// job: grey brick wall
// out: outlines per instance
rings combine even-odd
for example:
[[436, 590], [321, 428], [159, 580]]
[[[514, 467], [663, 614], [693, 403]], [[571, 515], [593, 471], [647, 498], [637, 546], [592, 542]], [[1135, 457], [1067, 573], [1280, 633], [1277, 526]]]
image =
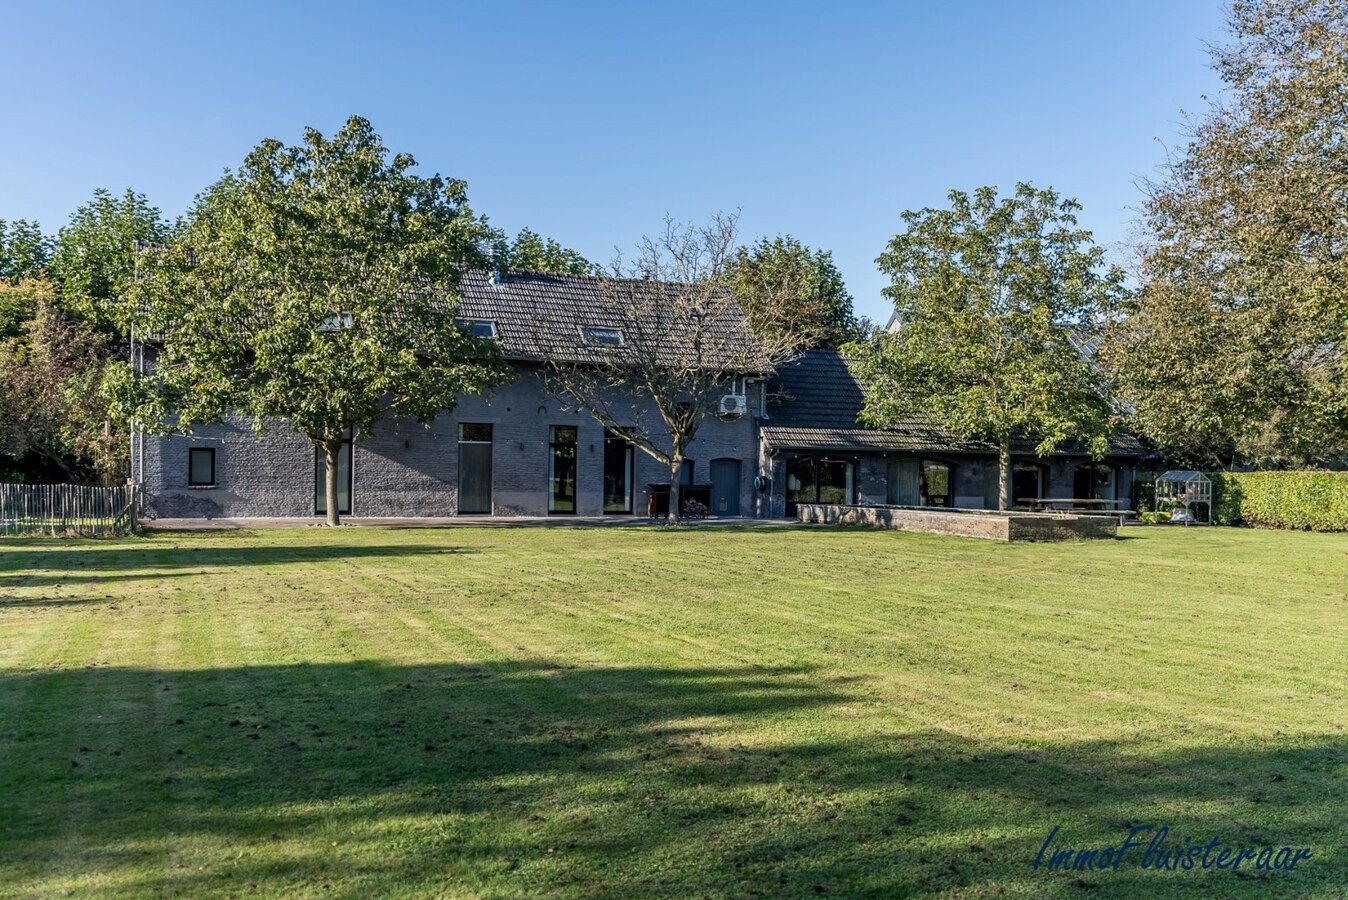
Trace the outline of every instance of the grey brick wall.
[[[456, 515], [458, 510], [458, 423], [465, 422], [493, 424], [493, 514], [500, 516], [546, 516], [549, 428], [555, 425], [577, 426], [578, 515], [602, 514], [604, 428], [584, 414], [568, 410], [544, 391], [533, 368], [521, 366], [518, 380], [488, 396], [466, 396], [454, 411], [439, 416], [428, 429], [412, 421], [384, 421], [371, 438], [357, 441], [353, 449], [353, 515], [377, 517]], [[233, 420], [199, 429], [197, 435], [145, 439], [144, 480], [149, 511], [159, 517], [305, 517], [314, 515], [314, 448], [284, 421], [269, 422], [260, 437], [254, 434], [250, 420]], [[750, 385], [748, 414], [732, 421], [708, 418], [690, 448], [697, 482], [709, 482], [711, 460], [730, 457], [741, 461], [740, 507], [742, 515], [784, 516], [785, 452], [772, 463], [759, 449], [755, 417], [761, 415], [763, 396], [757, 385]], [[997, 465], [994, 457], [931, 454], [955, 464], [954, 497], [968, 507], [996, 505], [987, 492], [985, 468]], [[886, 504], [888, 454], [829, 455], [857, 460], [855, 483], [857, 504]], [[638, 449], [634, 455], [634, 513], [645, 514], [644, 488], [648, 482], [668, 482], [669, 474], [665, 466]], [[216, 486], [207, 488], [188, 487], [188, 449], [195, 446], [216, 448]], [[1072, 496], [1074, 466], [1085, 457], [1054, 457], [1045, 464], [1045, 496]], [[1132, 461], [1115, 459], [1118, 497], [1127, 501], [1132, 482]], [[650, 405], [631, 402], [633, 422], [640, 411], [647, 422], [659, 421]], [[766, 475], [771, 487], [767, 493], [756, 493], [752, 486], [754, 474]]]
[[[493, 427], [493, 514], [502, 516], [547, 515], [549, 426], [577, 426], [577, 514], [589, 516], [602, 514], [604, 428], [587, 415], [567, 409], [546, 394], [533, 368], [520, 366], [517, 380], [486, 396], [465, 396], [454, 411], [440, 415], [428, 428], [411, 421], [382, 421], [372, 437], [353, 444], [353, 516], [443, 516], [457, 514], [459, 422], [490, 423]], [[314, 448], [284, 421], [269, 422], [259, 438], [246, 420], [232, 420], [201, 428], [192, 437], [146, 438], [144, 478], [149, 509], [159, 517], [312, 516], [314, 491]], [[756, 469], [756, 417], [761, 409], [761, 393], [751, 384], [748, 413], [737, 419], [708, 418], [690, 447], [696, 482], [709, 481], [711, 460], [730, 457], [741, 461], [741, 512], [753, 515], [752, 477]], [[187, 486], [188, 448], [195, 446], [216, 447], [216, 485], [208, 489]], [[648, 482], [669, 482], [668, 469], [638, 448], [634, 461], [634, 511], [645, 512], [644, 487]], [[633, 422], [640, 411], [648, 424], [659, 420], [650, 405], [631, 401]]]

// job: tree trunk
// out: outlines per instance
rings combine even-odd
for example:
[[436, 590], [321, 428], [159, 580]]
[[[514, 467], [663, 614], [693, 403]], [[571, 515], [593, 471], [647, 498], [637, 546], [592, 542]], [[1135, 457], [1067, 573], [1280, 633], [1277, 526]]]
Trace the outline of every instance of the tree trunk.
[[999, 446], [998, 460], [999, 464], [999, 509], [1004, 511], [1010, 509], [1014, 504], [1012, 496], [1012, 468], [1010, 438], [1004, 438]]
[[677, 524], [681, 517], [680, 513], [681, 487], [680, 481], [682, 472], [683, 458], [681, 451], [676, 450], [671, 459], [671, 481], [667, 519], [667, 524]]
[[326, 511], [327, 519], [326, 524], [332, 528], [341, 525], [338, 498], [338, 471], [339, 459], [343, 441], [339, 438], [335, 440], [328, 440], [323, 445], [326, 464]]

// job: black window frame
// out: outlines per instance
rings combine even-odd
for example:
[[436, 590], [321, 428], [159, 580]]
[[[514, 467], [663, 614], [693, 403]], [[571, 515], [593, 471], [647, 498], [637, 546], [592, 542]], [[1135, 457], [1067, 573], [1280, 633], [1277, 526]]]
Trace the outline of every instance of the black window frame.
[[[784, 473], [788, 480], [784, 494], [785, 510], [788, 515], [794, 515], [796, 506], [801, 503], [813, 504], [821, 503], [822, 481], [820, 474], [821, 467], [826, 464], [840, 464], [844, 466], [844, 505], [851, 505], [856, 503], [858, 487], [857, 483], [860, 467], [858, 458], [823, 454], [802, 454], [786, 457]], [[810, 490], [808, 496], [794, 499], [790, 498], [789, 478], [792, 477], [791, 469], [797, 465], [806, 463], [809, 467], [810, 477], [808, 484]], [[796, 492], [804, 491], [808, 483], [803, 481]]]
[[[634, 495], [636, 466], [635, 453], [636, 446], [633, 442], [609, 429], [605, 429], [604, 438], [603, 480], [604, 493], [601, 512], [605, 515], [614, 515], [633, 514], [635, 509]], [[615, 449], [622, 446], [623, 458], [623, 476], [625, 483], [624, 509], [609, 509], [610, 495], [608, 491], [610, 476], [609, 465]]]
[[[1118, 500], [1120, 473], [1119, 467], [1102, 460], [1092, 460], [1075, 464], [1072, 469], [1073, 483], [1072, 494], [1083, 494], [1078, 499], [1095, 499]], [[1111, 497], [1097, 497], [1096, 477], [1101, 474], [1107, 474]], [[1089, 471], [1090, 490], [1082, 493], [1080, 484], [1082, 468]]]
[[[190, 447], [188, 451], [188, 462], [187, 483], [189, 487], [213, 487], [217, 485], [216, 474], [216, 447]], [[210, 480], [206, 482], [193, 481], [193, 454], [208, 453], [210, 461]]]
[[[925, 508], [932, 508], [945, 509], [954, 508], [955, 498], [954, 494], [957, 466], [953, 461], [937, 457], [920, 457], [918, 467], [919, 482], [918, 505]], [[947, 493], [934, 495], [929, 490], [926, 469], [928, 465], [935, 467], [945, 467]], [[938, 506], [929, 502], [932, 496], [940, 496], [945, 498], [946, 504], [942, 506]]]
[[[549, 426], [547, 485], [548, 496], [547, 509], [548, 515], [579, 515], [579, 427], [573, 424]], [[556, 491], [557, 473], [557, 461], [566, 459], [564, 448], [570, 448], [570, 456], [572, 487], [570, 500], [572, 508], [568, 510], [553, 508], [559, 497]], [[570, 431], [571, 436], [570, 440], [560, 437], [561, 433]]]
[[[458, 444], [458, 502], [457, 513], [461, 515], [491, 515], [494, 511], [494, 474], [495, 436], [493, 422], [460, 422], [458, 426], [459, 437]], [[471, 448], [486, 447], [486, 504], [480, 508], [465, 508], [464, 495], [466, 477], [465, 460]]]

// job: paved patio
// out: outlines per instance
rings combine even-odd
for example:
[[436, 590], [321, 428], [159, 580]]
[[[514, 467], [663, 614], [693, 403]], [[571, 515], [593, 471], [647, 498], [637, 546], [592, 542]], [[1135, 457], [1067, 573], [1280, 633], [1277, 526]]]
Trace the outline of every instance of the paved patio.
[[[652, 520], [644, 516], [605, 516], [583, 517], [573, 516], [527, 517], [460, 516], [446, 517], [361, 517], [343, 516], [342, 526], [362, 527], [366, 526], [412, 528], [428, 528], [461, 526], [484, 527], [540, 527], [553, 526], [568, 527], [657, 527], [665, 524], [663, 519]], [[152, 530], [195, 531], [277, 527], [322, 527], [325, 521], [319, 517], [271, 517], [265, 518], [226, 518], [208, 519], [186, 518], [162, 518], [143, 521], [141, 527]], [[682, 524], [700, 527], [749, 526], [761, 527], [799, 524], [793, 519], [767, 519], [740, 517], [713, 517], [708, 519], [687, 521]]]

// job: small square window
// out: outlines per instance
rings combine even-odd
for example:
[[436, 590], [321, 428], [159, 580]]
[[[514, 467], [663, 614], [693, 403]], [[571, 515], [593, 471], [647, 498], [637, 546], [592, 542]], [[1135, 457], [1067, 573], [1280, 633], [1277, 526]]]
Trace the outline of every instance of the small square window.
[[551, 433], [552, 442], [556, 444], [576, 444], [578, 437], [577, 426], [551, 426]]
[[188, 482], [189, 486], [215, 486], [215, 448], [190, 448], [189, 453], [189, 465]]
[[619, 328], [586, 326], [581, 328], [582, 339], [588, 345], [611, 347], [624, 347], [624, 334]]

